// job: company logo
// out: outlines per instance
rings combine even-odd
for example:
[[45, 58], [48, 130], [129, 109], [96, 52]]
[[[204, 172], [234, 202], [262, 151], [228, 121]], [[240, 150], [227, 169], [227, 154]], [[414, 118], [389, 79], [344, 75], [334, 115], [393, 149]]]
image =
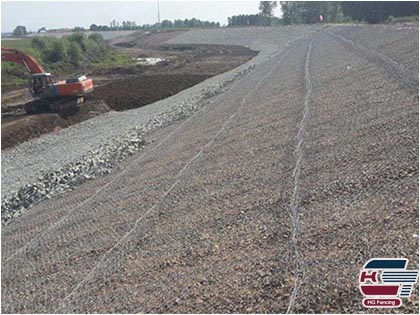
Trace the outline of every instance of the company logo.
[[418, 270], [407, 270], [408, 259], [402, 258], [375, 258], [370, 260], [366, 263], [361, 271], [359, 279], [359, 285], [361, 293], [364, 295], [363, 304], [365, 307], [384, 308], [395, 308], [401, 306], [401, 298], [410, 298], [414, 286], [418, 280]]

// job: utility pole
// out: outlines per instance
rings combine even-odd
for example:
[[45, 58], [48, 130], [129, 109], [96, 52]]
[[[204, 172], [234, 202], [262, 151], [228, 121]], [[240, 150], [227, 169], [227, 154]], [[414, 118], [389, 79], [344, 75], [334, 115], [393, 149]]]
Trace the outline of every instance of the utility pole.
[[158, 16], [158, 24], [160, 24], [160, 12], [159, 1], [157, 1]]

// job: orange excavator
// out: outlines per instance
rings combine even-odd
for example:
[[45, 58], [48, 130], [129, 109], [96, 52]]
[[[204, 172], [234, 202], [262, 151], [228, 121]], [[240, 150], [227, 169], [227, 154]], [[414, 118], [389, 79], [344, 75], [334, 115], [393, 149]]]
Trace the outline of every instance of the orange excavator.
[[69, 108], [73, 108], [80, 104], [84, 103], [86, 94], [93, 91], [93, 81], [85, 76], [70, 78], [62, 81], [54, 82], [49, 72], [48, 74], [35, 58], [18, 50], [1, 47], [1, 60], [24, 65], [31, 74], [29, 89], [32, 96], [37, 99], [24, 105], [25, 111], [30, 114], [40, 112], [47, 110], [51, 110], [55, 112], [60, 112]]

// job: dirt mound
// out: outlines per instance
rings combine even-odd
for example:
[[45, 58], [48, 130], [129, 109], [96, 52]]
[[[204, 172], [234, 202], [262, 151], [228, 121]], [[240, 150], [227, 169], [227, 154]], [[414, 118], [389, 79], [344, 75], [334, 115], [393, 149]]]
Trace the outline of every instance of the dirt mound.
[[35, 138], [50, 132], [58, 132], [62, 129], [106, 112], [110, 110], [108, 106], [103, 101], [96, 100], [87, 102], [73, 111], [59, 114], [55, 113], [46, 113], [35, 115], [22, 115], [3, 119], [1, 127], [1, 150], [6, 149], [33, 138]]
[[215, 56], [247, 56], [254, 57], [258, 52], [242, 46], [234, 45], [217, 45], [195, 44], [165, 44], [156, 48], [157, 50], [167, 52], [179, 52], [191, 54], [194, 54], [196, 58], [199, 58]]
[[103, 99], [110, 108], [118, 111], [136, 108], [149, 104], [176, 94], [181, 91], [194, 85], [210, 77], [209, 75], [191, 75], [183, 74], [181, 75], [152, 75], [120, 80], [111, 83], [97, 88], [88, 96], [88, 100], [96, 100]]

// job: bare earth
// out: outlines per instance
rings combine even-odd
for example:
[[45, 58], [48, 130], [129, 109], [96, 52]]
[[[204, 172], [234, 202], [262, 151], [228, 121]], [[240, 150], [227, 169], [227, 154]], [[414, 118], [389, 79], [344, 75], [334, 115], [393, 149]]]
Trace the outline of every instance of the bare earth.
[[[110, 174], [85, 183], [77, 189], [40, 203], [2, 228], [2, 313], [102, 312], [203, 313], [221, 312], [260, 313], [342, 313], [379, 311], [364, 309], [358, 286], [359, 270], [368, 259], [375, 257], [404, 257], [409, 259], [409, 269], [418, 269], [418, 95], [418, 30], [375, 27], [346, 26], [325, 28], [292, 41], [276, 52], [191, 117], [156, 131], [150, 135], [155, 141], [122, 163]], [[198, 31], [180, 35], [179, 42], [200, 41], [224, 44], [232, 33], [235, 40], [235, 30]], [[418, 285], [413, 297], [395, 312], [418, 313]], [[261, 29], [261, 38], [268, 36], [272, 29]]]

